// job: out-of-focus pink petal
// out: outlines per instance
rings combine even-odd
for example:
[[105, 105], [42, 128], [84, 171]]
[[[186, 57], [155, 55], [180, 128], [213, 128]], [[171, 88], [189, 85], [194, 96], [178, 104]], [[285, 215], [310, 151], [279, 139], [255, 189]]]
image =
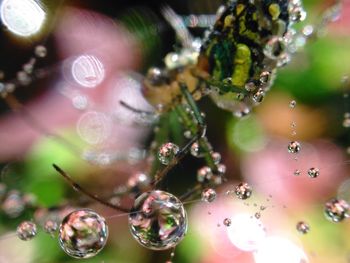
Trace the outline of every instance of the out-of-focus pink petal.
[[[335, 195], [338, 185], [345, 176], [344, 163], [344, 159], [341, 150], [335, 145], [326, 141], [318, 141], [312, 144], [302, 143], [302, 150], [297, 154], [291, 154], [287, 152], [288, 141], [274, 139], [267, 148], [257, 153], [247, 156], [243, 163], [243, 173], [245, 178], [254, 188], [256, 192], [273, 196], [274, 201], [280, 204], [288, 204], [288, 207], [300, 208], [315, 203], [324, 202], [330, 196]], [[308, 170], [313, 167], [320, 169], [320, 174], [318, 178], [310, 178], [308, 175]], [[297, 168], [301, 173], [298, 177], [293, 174]], [[296, 156], [298, 160], [294, 160]]]

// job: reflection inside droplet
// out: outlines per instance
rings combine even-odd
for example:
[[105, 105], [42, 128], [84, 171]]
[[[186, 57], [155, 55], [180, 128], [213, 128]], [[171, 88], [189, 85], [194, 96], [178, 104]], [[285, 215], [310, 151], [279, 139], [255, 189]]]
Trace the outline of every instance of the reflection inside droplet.
[[96, 57], [92, 55], [83, 55], [76, 58], [72, 64], [71, 72], [74, 79], [81, 86], [89, 88], [93, 88], [100, 84], [104, 79], [105, 75], [105, 71], [104, 66], [100, 60]]
[[45, 19], [45, 13], [41, 6], [37, 2], [33, 0], [3, 0], [1, 4], [0, 10], [0, 14], [2, 23], [6, 26], [8, 30], [17, 35], [25, 37], [30, 36], [37, 33], [41, 28]]

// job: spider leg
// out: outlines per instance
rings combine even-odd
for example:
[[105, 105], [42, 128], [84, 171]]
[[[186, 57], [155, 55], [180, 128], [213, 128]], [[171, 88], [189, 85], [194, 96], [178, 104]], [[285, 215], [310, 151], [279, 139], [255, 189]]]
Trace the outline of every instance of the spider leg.
[[153, 185], [156, 186], [166, 175], [172, 169], [182, 160], [189, 151], [194, 142], [198, 142], [203, 150], [204, 154], [204, 158], [209, 166], [213, 172], [217, 172], [217, 166], [211, 155], [212, 149], [205, 136], [206, 130], [206, 125], [200, 111], [197, 106], [191, 94], [187, 88], [185, 84], [180, 84], [181, 91], [183, 96], [189, 107], [190, 111], [186, 111], [185, 105], [180, 105], [175, 108], [177, 114], [184, 124], [185, 128], [189, 130], [194, 135], [180, 151], [176, 155], [172, 161], [166, 166], [164, 168], [160, 169], [156, 173], [154, 178]]
[[115, 210], [127, 213], [131, 212], [129, 211], [131, 210], [124, 207], [115, 205], [97, 197], [97, 195], [91, 193], [85, 189], [77, 183], [64, 171], [59, 167], [57, 165], [53, 164], [54, 169], [71, 185], [73, 189], [81, 193], [99, 203]]
[[138, 109], [136, 108], [127, 103], [127, 102], [121, 100], [119, 101], [120, 105], [133, 112], [139, 114], [149, 115], [153, 116], [158, 115], [154, 112]]

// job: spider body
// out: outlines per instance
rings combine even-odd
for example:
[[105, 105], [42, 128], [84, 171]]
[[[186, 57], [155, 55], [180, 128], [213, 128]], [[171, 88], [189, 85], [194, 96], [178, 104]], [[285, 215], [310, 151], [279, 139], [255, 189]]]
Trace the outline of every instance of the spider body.
[[[273, 75], [281, 55], [286, 50], [282, 39], [288, 30], [291, 23], [290, 7], [291, 3], [287, 0], [236, 0], [227, 3], [224, 10], [220, 15], [204, 41], [199, 51], [192, 50], [192, 55], [191, 59], [180, 57], [187, 55], [178, 54], [176, 58], [172, 56], [172, 60], [178, 60], [175, 66], [168, 66], [164, 69], [152, 69], [147, 76], [144, 83], [144, 96], [160, 110], [168, 110], [178, 103], [182, 101], [179, 82], [186, 85], [189, 91], [193, 94], [195, 99], [199, 99], [205, 94], [209, 93], [218, 106], [231, 111], [237, 102], [237, 93], [243, 93], [246, 101], [253, 98], [254, 94], [261, 88], [267, 90], [271, 83]], [[248, 82], [254, 85], [249, 90], [245, 89]]]

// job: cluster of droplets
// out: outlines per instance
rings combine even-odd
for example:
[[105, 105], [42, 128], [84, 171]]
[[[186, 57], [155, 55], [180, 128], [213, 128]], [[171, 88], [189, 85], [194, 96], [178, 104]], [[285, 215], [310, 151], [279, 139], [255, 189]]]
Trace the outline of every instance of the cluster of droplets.
[[1, 211], [7, 216], [11, 218], [16, 218], [22, 215], [25, 210], [25, 209], [30, 208], [36, 205], [36, 197], [32, 194], [24, 194], [17, 190], [11, 189], [13, 190], [7, 190], [7, 186], [5, 184], [1, 183], [0, 184], [0, 211]]
[[31, 83], [34, 78], [40, 78], [42, 74], [42, 71], [38, 70], [36, 72], [35, 67], [38, 59], [44, 59], [47, 55], [47, 51], [46, 47], [42, 45], [37, 45], [34, 50], [34, 56], [29, 59], [16, 74], [16, 79], [9, 81], [4, 81], [5, 77], [6, 77], [4, 72], [0, 70], [0, 95], [3, 99], [9, 94], [13, 93], [16, 89], [16, 87], [21, 86], [27, 86]]

